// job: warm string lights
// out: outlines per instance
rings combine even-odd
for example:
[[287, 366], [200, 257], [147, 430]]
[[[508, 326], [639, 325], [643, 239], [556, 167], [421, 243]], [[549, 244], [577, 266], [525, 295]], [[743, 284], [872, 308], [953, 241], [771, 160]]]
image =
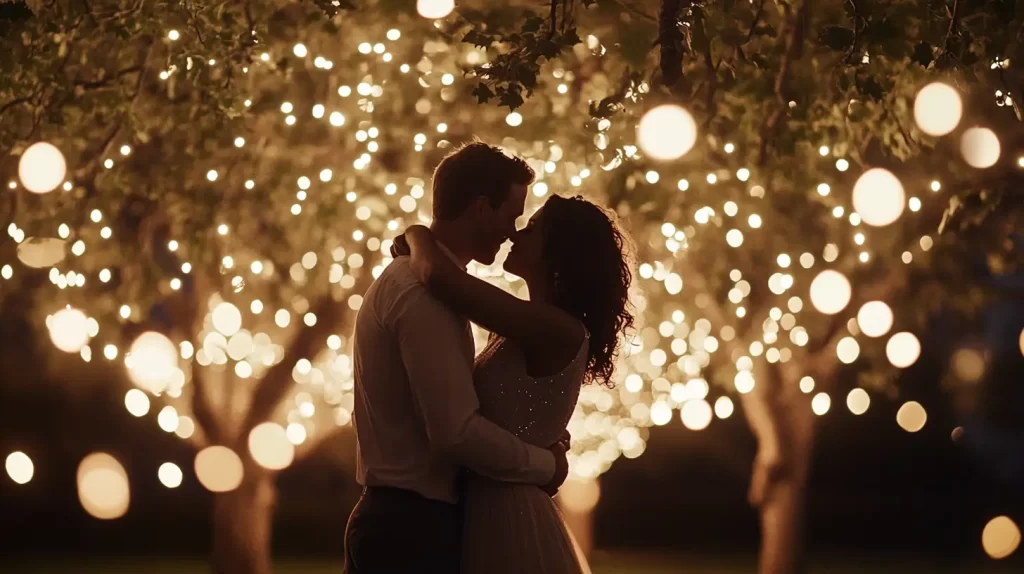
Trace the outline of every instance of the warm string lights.
[[[810, 151], [822, 177], [807, 187], [807, 203], [820, 208], [840, 232], [777, 248], [770, 238], [802, 223], [772, 210], [770, 186], [745, 154], [751, 142], [721, 141], [700, 133], [690, 111], [677, 105], [654, 105], [645, 113], [601, 119], [576, 140], [551, 139], [527, 109], [511, 112], [462, 105], [473, 79], [463, 78], [462, 67], [486, 62], [483, 50], [391, 29], [380, 37], [353, 37], [344, 58], [310, 38], [284, 46], [264, 46], [242, 70], [255, 85], [271, 84], [270, 97], [255, 88], [239, 105], [252, 131], [225, 134], [227, 144], [196, 170], [205, 192], [248, 198], [215, 214], [204, 235], [176, 232], [162, 240], [169, 261], [159, 280], [162, 294], [184, 292], [210, 259], [220, 283], [200, 304], [199, 332], [192, 336], [148, 331], [127, 341], [118, 339], [119, 325], [148, 318], [147, 303], [126, 296], [107, 318], [87, 306], [49, 309], [48, 327], [54, 346], [86, 360], [122, 361], [134, 387], [123, 398], [131, 416], [152, 417], [158, 428], [202, 445], [191, 467], [200, 484], [214, 492], [229, 492], [240, 485], [246, 470], [240, 454], [272, 472], [287, 467], [318, 437], [352, 422], [352, 363], [344, 333], [324, 331], [313, 350], [288, 365], [293, 388], [271, 420], [259, 421], [236, 449], [204, 443], [189, 402], [201, 374], [212, 401], [220, 407], [252, 389], [278, 363], [296, 334], [323, 324], [313, 304], [327, 292], [344, 308], [355, 312], [363, 301], [356, 285], [386, 268], [392, 238], [409, 224], [429, 221], [429, 161], [473, 131], [524, 157], [539, 175], [529, 194], [527, 217], [552, 193], [600, 193], [610, 180], [604, 173], [625, 174], [624, 194], [652, 192], [671, 199], [653, 226], [639, 219], [630, 230], [639, 246], [635, 305], [643, 320], [624, 342], [614, 388], [586, 386], [570, 423], [572, 475], [584, 483], [606, 471], [621, 456], [634, 459], [645, 451], [651, 425], [679, 424], [696, 432], [737, 413], [734, 400], [745, 400], [758, 387], [754, 362], [784, 363], [800, 360], [810, 343], [823, 336], [818, 320], [856, 312], [825, 351], [844, 364], [863, 360], [869, 345], [884, 345], [886, 357], [895, 368], [911, 367], [921, 355], [920, 343], [882, 299], [851, 306], [861, 285], [854, 268], [841, 265], [851, 253], [860, 265], [873, 261], [872, 234], [911, 216], [943, 188], [938, 179], [923, 186], [884, 169], [865, 169], [851, 186], [842, 174], [857, 170], [840, 142], [815, 142]], [[58, 243], [36, 253], [19, 248], [19, 257], [50, 268], [50, 281], [63, 293], [117, 283], [123, 261], [91, 259], [100, 246], [126, 241], [109, 227], [115, 215], [106, 207], [89, 205], [87, 219], [73, 228], [70, 220], [47, 222]], [[912, 107], [916, 124], [923, 133], [943, 137], [957, 131], [964, 111], [957, 91], [944, 83], [921, 88]], [[38, 143], [23, 154], [19, 169], [20, 184], [34, 194], [73, 187], [58, 148]], [[967, 165], [983, 170], [999, 161], [999, 139], [981, 125], [961, 133], [961, 152]], [[724, 301], [716, 301], [683, 267], [706, 247], [724, 261]], [[283, 89], [275, 67], [282, 58], [333, 79], [313, 99]], [[842, 402], [827, 380], [801, 374], [798, 384], [808, 410], [823, 416]], [[252, 220], [265, 219], [302, 230], [317, 243], [288, 238], [280, 252], [269, 252]], [[102, 500], [97, 515], [114, 516], [128, 501], [128, 484], [116, 467], [106, 464], [113, 494]], [[286, 177], [276, 179], [260, 170], [263, 137], [275, 152], [295, 146]], [[470, 265], [470, 272], [523, 296], [524, 282], [502, 271], [503, 250], [494, 266]], [[556, 60], [542, 78], [557, 107], [574, 80], [572, 71]], [[102, 164], [110, 174], [121, 174], [144, 142], [118, 141]], [[910, 433], [920, 430], [928, 419], [923, 407], [912, 400], [901, 407], [895, 422]], [[418, 14], [430, 20], [446, 17], [455, 5], [449, 0], [418, 0]], [[845, 407], [856, 416], [868, 411], [872, 399], [867, 389], [857, 387], [847, 393]], [[157, 470], [160, 482], [171, 489], [189, 478], [170, 461]], [[328, 151], [300, 147], [298, 139], [320, 132], [332, 134]], [[906, 265], [933, 246], [928, 236], [907, 247], [900, 260]], [[641, 109], [650, 87], [641, 82], [625, 100]], [[24, 458], [8, 459], [8, 475], [26, 477]], [[16, 222], [6, 231], [23, 247], [30, 245], [23, 229]], [[169, 30], [166, 37], [174, 50], [186, 40], [187, 31]], [[725, 163], [689, 160], [712, 149]], [[176, 66], [162, 71], [163, 80], [189, 71]], [[603, 54], [600, 39], [590, 37], [586, 49]], [[5, 264], [0, 275], [9, 280], [15, 269]], [[332, 213], [331, 221], [316, 219], [319, 212]]]

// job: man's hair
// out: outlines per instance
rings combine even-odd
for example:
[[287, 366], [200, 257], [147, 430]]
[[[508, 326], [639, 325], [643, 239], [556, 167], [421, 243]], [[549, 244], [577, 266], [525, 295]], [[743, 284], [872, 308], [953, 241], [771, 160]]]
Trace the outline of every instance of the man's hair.
[[462, 215], [474, 199], [481, 196], [487, 198], [492, 207], [499, 207], [508, 197], [512, 184], [529, 185], [534, 181], [535, 172], [524, 160], [506, 155], [497, 147], [479, 141], [463, 145], [443, 159], [435, 169], [432, 182], [433, 206], [433, 217], [439, 220], [452, 220]]

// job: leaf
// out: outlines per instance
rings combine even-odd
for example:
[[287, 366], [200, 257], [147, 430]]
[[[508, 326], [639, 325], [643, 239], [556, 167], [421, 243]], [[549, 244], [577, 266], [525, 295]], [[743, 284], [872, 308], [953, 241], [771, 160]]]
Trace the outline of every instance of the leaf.
[[579, 37], [575, 28], [572, 28], [562, 34], [562, 35], [559, 43], [564, 47], [571, 47], [582, 42], [582, 41]]
[[934, 59], [933, 50], [932, 46], [926, 42], [922, 41], [916, 45], [911, 56], [911, 61], [918, 63], [924, 67], [928, 67]]
[[513, 111], [519, 107], [525, 102], [520, 92], [518, 86], [512, 85], [508, 90], [502, 89], [499, 90], [499, 100], [501, 105], [507, 107], [512, 111]]
[[544, 21], [542, 18], [534, 16], [527, 19], [522, 27], [522, 32], [535, 32], [539, 31]]
[[819, 42], [836, 51], [844, 51], [848, 49], [853, 45], [855, 34], [853, 30], [848, 28], [837, 26], [830, 26], [823, 29], [819, 37]]
[[730, 26], [721, 31], [721, 39], [725, 44], [733, 46], [741, 46], [746, 43], [747, 35], [734, 26]]
[[481, 82], [473, 89], [472, 93], [477, 99], [478, 104], [486, 103], [495, 96], [494, 92], [485, 84]]
[[480, 48], [487, 48], [495, 41], [493, 36], [483, 34], [475, 30], [469, 30], [461, 41], [464, 43], [468, 43]]
[[542, 38], [537, 43], [538, 52], [544, 57], [548, 59], [554, 58], [561, 50], [560, 46], [552, 40], [547, 38]]

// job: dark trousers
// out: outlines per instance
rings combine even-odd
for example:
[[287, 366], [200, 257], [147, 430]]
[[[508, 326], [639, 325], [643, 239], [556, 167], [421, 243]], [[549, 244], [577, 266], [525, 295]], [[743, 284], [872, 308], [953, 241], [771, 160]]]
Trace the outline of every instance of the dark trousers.
[[461, 514], [458, 506], [428, 499], [411, 491], [385, 487], [367, 487], [350, 515], [345, 534], [345, 574], [397, 574], [425, 572], [443, 574], [455, 574], [459, 572], [461, 552]]

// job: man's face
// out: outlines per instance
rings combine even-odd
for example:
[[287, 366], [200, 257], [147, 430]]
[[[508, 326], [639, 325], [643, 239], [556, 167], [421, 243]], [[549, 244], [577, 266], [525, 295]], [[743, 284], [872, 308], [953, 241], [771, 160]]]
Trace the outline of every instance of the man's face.
[[478, 215], [475, 219], [477, 230], [477, 238], [473, 259], [482, 264], [488, 265], [494, 262], [496, 256], [502, 244], [516, 232], [516, 220], [523, 215], [527, 193], [527, 186], [519, 184], [511, 184], [509, 193], [504, 202], [494, 209], [485, 198], [479, 198], [479, 206]]

